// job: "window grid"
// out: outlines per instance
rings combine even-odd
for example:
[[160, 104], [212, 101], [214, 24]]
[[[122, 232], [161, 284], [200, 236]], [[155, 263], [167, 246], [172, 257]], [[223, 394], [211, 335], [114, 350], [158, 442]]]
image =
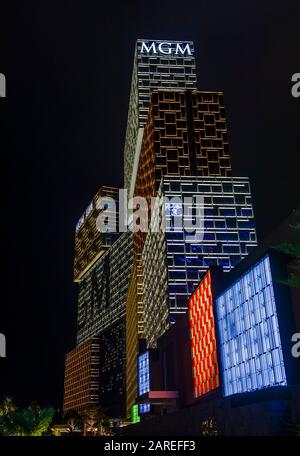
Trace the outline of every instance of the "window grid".
[[150, 382], [149, 361], [149, 353], [147, 350], [146, 352], [138, 356], [138, 392], [139, 396], [140, 396], [150, 391]]
[[269, 256], [267, 255], [221, 295], [216, 299], [217, 321], [220, 337], [220, 348], [222, 364], [222, 376], [225, 396], [251, 391], [272, 386], [283, 386], [287, 384], [274, 294]]

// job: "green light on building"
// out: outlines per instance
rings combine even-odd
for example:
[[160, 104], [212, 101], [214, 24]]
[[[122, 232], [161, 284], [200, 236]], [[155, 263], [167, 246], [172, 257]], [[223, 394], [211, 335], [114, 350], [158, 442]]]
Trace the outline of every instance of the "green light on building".
[[138, 413], [138, 405], [136, 404], [132, 406], [131, 411], [131, 419], [133, 423], [141, 422], [140, 421], [140, 417]]

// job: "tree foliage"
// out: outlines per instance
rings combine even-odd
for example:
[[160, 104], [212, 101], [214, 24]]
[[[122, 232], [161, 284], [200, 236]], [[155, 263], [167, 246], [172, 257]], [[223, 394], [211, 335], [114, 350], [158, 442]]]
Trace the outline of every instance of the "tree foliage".
[[1, 435], [33, 436], [41, 436], [47, 432], [55, 414], [55, 411], [53, 407], [48, 407], [42, 408], [37, 404], [33, 403], [26, 408], [18, 410], [15, 406], [10, 398], [4, 398], [0, 406], [0, 431]]

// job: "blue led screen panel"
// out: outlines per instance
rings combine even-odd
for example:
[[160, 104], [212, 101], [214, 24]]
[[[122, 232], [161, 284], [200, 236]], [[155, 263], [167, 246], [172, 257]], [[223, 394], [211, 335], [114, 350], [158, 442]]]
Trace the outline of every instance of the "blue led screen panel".
[[140, 396], [150, 391], [150, 387], [149, 368], [149, 353], [148, 351], [138, 356], [138, 392], [139, 396]]
[[216, 299], [216, 312], [220, 346], [221, 364], [221, 374], [224, 396], [247, 392], [273, 386], [283, 386], [287, 385], [278, 321], [275, 298], [274, 294], [269, 256], [267, 255]]

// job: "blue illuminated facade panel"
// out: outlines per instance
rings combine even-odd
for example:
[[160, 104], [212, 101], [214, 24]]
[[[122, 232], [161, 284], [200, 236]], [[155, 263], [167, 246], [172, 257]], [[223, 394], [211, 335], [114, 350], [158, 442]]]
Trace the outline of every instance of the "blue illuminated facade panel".
[[[203, 196], [203, 214], [204, 218], [203, 233], [197, 238], [190, 236], [184, 231], [166, 230], [165, 238], [167, 253], [169, 300], [169, 307], [171, 311], [175, 312], [187, 309], [187, 297], [191, 295], [208, 268], [214, 265], [221, 266], [226, 273], [237, 265], [257, 244], [255, 223], [249, 179], [244, 177], [216, 177], [212, 176], [204, 177], [176, 177], [164, 176], [162, 184], [162, 191], [164, 196], [168, 198], [181, 198], [183, 202], [186, 197], [195, 198], [199, 196]], [[168, 210], [165, 215], [168, 219]]]
[[272, 386], [285, 386], [287, 383], [274, 293], [269, 256], [267, 255], [216, 299], [216, 317], [219, 336], [221, 363], [221, 373], [224, 396], [228, 396], [240, 393], [248, 392]]
[[150, 375], [149, 356], [149, 352], [147, 351], [138, 356], [138, 395], [140, 396], [150, 391]]

